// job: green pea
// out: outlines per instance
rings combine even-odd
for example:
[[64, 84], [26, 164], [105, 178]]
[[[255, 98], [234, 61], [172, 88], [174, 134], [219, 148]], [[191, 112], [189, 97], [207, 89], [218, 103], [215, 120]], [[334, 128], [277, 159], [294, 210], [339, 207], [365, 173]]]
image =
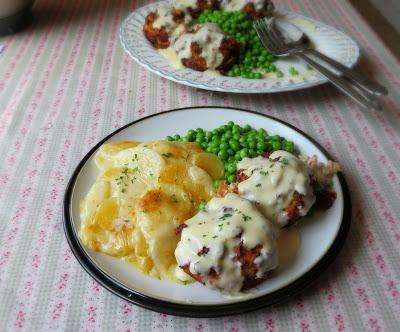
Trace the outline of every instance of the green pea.
[[174, 140], [178, 141], [181, 137], [179, 134], [175, 134], [177, 135], [174, 135], [173, 139], [174, 137]]
[[204, 136], [200, 135], [197, 135], [195, 140], [197, 144], [198, 142], [199, 144], [203, 143], [205, 139]]
[[171, 136], [166, 136], [165, 140], [168, 141], [174, 141], [174, 138]]
[[245, 132], [249, 132], [252, 128], [251, 126], [247, 124], [247, 125], [244, 126], [244, 130]]
[[217, 189], [221, 186], [220, 185], [221, 181], [219, 180], [214, 180], [213, 183], [214, 188]]
[[249, 156], [249, 157], [253, 158], [257, 156], [257, 152], [253, 149], [250, 149], [248, 154]]
[[219, 152], [219, 148], [217, 147], [212, 147], [212, 153], [217, 155]]
[[239, 141], [241, 137], [242, 137], [240, 133], [235, 133], [234, 132], [233, 137], [236, 141]]
[[182, 138], [183, 143], [184, 142], [188, 142], [189, 140], [190, 139], [186, 136]]
[[254, 139], [249, 139], [249, 148], [251, 149], [255, 149], [257, 146], [257, 141]]
[[272, 145], [273, 150], [280, 150], [282, 147], [281, 143], [278, 141], [274, 141], [272, 144]]
[[230, 131], [228, 131], [225, 133], [225, 137], [228, 139], [232, 138], [232, 132]]
[[248, 156], [248, 149], [246, 148], [242, 148], [244, 149], [240, 150], [240, 155], [243, 159], [244, 158]]
[[204, 211], [206, 207], [206, 203], [205, 201], [201, 201], [198, 207], [199, 212], [200, 211]]
[[218, 157], [223, 160], [226, 160], [228, 158], [228, 154], [226, 150], [220, 150], [218, 153]]
[[228, 164], [227, 172], [228, 171], [230, 173], [235, 173], [236, 171], [236, 164], [232, 163]]
[[237, 177], [233, 174], [230, 174], [227, 178], [228, 183], [232, 183], [235, 182], [236, 178]]
[[231, 140], [230, 143], [230, 147], [233, 149], [231, 150], [238, 151], [242, 148], [241, 147], [240, 143], [236, 140]]
[[221, 142], [221, 144], [219, 146], [220, 150], [224, 150], [223, 149], [225, 150], [229, 148], [229, 144], [226, 142]]
[[258, 141], [257, 145], [257, 149], [263, 151], [265, 151], [267, 147], [266, 142]]

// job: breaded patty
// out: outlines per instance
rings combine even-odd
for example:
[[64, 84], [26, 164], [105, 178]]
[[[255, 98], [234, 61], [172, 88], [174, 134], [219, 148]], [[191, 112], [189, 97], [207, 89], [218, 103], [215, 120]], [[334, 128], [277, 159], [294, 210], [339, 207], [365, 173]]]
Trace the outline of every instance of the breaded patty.
[[193, 18], [197, 18], [204, 10], [218, 10], [220, 7], [220, 1], [218, 0], [188, 0], [184, 1], [180, 0], [174, 0], [173, 2], [172, 0], [172, 5], [176, 8], [177, 8], [190, 14]]
[[159, 27], [155, 27], [155, 23], [160, 16], [159, 10], [152, 12], [147, 15], [143, 29], [144, 33], [146, 37], [156, 49], [164, 49], [169, 47], [171, 43], [171, 36], [175, 29], [180, 25], [185, 23], [185, 13], [181, 10], [175, 8], [171, 8], [170, 11], [171, 19], [164, 24]]
[[208, 69], [214, 69], [222, 71], [229, 69], [235, 62], [240, 53], [240, 43], [234, 39], [224, 34], [215, 24], [207, 23], [208, 24], [197, 25], [191, 30], [180, 36], [175, 44], [175, 49], [179, 58], [184, 66], [199, 71], [204, 71]]
[[205, 209], [178, 227], [177, 233], [182, 235], [175, 252], [178, 265], [183, 271], [194, 279], [210, 288], [230, 293], [236, 293], [254, 286], [263, 281], [278, 264], [276, 240], [277, 236], [276, 227], [260, 213], [252, 203], [232, 193], [228, 193], [224, 198], [214, 198], [206, 205]]
[[[234, 248], [234, 256], [232, 259], [240, 264], [241, 269], [241, 273], [244, 279], [241, 290], [242, 291], [257, 285], [266, 279], [267, 275], [266, 273], [262, 278], [257, 278], [257, 271], [258, 269], [255, 263], [255, 259], [260, 256], [260, 252], [262, 247], [263, 246], [259, 245], [252, 249], [248, 249], [243, 246], [243, 243], [240, 244]], [[207, 275], [203, 275], [199, 273], [193, 274], [189, 269], [190, 264], [187, 264], [181, 267], [183, 271], [189, 275], [194, 279], [204, 285], [208, 284], [211, 285], [215, 285], [219, 281], [221, 277], [214, 269], [210, 269], [209, 273]], [[205, 256], [208, 252], [209, 248], [203, 247], [203, 249], [197, 253], [200, 256]]]

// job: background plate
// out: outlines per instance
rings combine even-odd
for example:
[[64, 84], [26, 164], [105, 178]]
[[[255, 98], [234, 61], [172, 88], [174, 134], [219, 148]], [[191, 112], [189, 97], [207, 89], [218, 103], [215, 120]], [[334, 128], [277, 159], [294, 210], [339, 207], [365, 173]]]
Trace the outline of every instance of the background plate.
[[[327, 80], [314, 71], [307, 70], [304, 62], [295, 58], [281, 58], [275, 63], [286, 75], [278, 80], [273, 73], [266, 79], [248, 79], [235, 77], [215, 76], [185, 68], [181, 69], [173, 68], [165, 58], [148, 42], [143, 33], [143, 26], [146, 15], [165, 2], [161, 1], [149, 4], [136, 10], [125, 19], [120, 28], [120, 38], [122, 45], [129, 55], [140, 64], [155, 74], [185, 85], [208, 90], [236, 93], [269, 93], [296, 90], [315, 86], [326, 82]], [[332, 27], [311, 18], [292, 12], [282, 13], [287, 19], [296, 25], [308, 35], [316, 49], [349, 67], [353, 67], [359, 59], [360, 51], [356, 43], [348, 36]], [[300, 76], [291, 76], [286, 72], [292, 66], [299, 70]]]
[[314, 215], [299, 223], [298, 229], [301, 237], [301, 245], [296, 257], [290, 265], [277, 270], [270, 278], [251, 292], [242, 297], [225, 297], [220, 292], [211, 290], [197, 283], [185, 286], [148, 277], [132, 266], [112, 257], [87, 249], [81, 244], [77, 234], [80, 227], [79, 210], [79, 202], [86, 195], [98, 174], [92, 158], [102, 143], [123, 140], [148, 140], [163, 139], [166, 135], [178, 133], [183, 134], [189, 129], [199, 127], [206, 129], [212, 129], [231, 120], [242, 125], [249, 124], [256, 128], [264, 128], [271, 134], [278, 134], [294, 141], [302, 153], [309, 155], [315, 155], [322, 161], [327, 161], [329, 157], [323, 148], [301, 131], [277, 119], [249, 111], [218, 107], [193, 107], [156, 114], [136, 121], [116, 131], [97, 144], [82, 160], [75, 171], [70, 181], [66, 192], [64, 204], [64, 225], [67, 238], [71, 248], [78, 260], [90, 275], [105, 287], [117, 295], [131, 302], [153, 310], [184, 316], [208, 317], [233, 314], [260, 308], [283, 300], [299, 291], [317, 276], [338, 253], [344, 242], [350, 223], [350, 201], [345, 181], [341, 175], [334, 177], [334, 188], [337, 193], [337, 200], [331, 209]]

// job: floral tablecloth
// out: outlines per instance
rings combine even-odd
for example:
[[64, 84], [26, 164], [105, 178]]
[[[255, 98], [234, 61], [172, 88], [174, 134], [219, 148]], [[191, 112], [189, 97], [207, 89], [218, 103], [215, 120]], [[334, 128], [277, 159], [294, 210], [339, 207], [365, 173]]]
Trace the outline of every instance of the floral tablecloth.
[[[390, 89], [390, 96], [384, 100], [385, 111], [380, 113], [364, 111], [330, 85], [289, 93], [254, 95], [211, 93], [176, 84], [152, 74], [140, 67], [124, 53], [118, 39], [118, 30], [122, 19], [131, 11], [146, 3], [141, 1], [103, 0], [37, 0], [34, 7], [34, 22], [27, 30], [0, 39], [0, 214], [0, 331], [55, 331], [304, 331], [400, 331], [400, 188], [400, 64], [347, 0], [331, 0], [275, 1], [279, 7], [293, 10], [320, 19], [349, 34], [359, 43], [362, 53], [359, 69], [380, 81]], [[236, 106], [275, 116], [301, 129], [319, 141], [341, 164], [350, 188], [353, 206], [352, 225], [345, 247], [334, 263], [307, 289], [287, 302], [255, 312], [237, 316], [213, 319], [181, 318], [149, 311], [128, 303], [111, 294], [91, 279], [77, 262], [67, 244], [62, 228], [62, 203], [65, 187], [74, 168], [87, 151], [101, 138], [132, 120], [173, 108], [199, 105]]]

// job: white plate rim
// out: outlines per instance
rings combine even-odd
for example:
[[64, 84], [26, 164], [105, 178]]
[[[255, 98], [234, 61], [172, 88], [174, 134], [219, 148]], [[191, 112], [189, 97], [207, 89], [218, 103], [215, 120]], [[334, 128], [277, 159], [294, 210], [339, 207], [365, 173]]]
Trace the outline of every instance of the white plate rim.
[[[253, 88], [249, 87], [245, 88], [224, 88], [217, 85], [203, 84], [197, 81], [183, 78], [181, 75], [172, 75], [161, 69], [140, 56], [134, 48], [130, 47], [127, 38], [126, 27], [132, 20], [139, 11], [144, 10], [150, 11], [166, 1], [160, 1], [148, 4], [138, 8], [127, 16], [123, 21], [120, 27], [119, 34], [121, 44], [123, 48], [129, 55], [133, 59], [139, 64], [147, 69], [151, 72], [157, 75], [177, 83], [200, 89], [222, 92], [237, 93], [249, 93], [253, 94], [266, 93], [275, 93], [299, 90], [314, 87], [328, 82], [327, 78], [321, 77], [317, 78], [311, 81], [306, 81], [294, 83], [290, 85], [281, 85], [279, 82], [274, 86], [267, 88]], [[307, 20], [321, 27], [332, 31], [342, 38], [346, 39], [349, 44], [348, 46], [354, 53], [352, 61], [345, 64], [352, 68], [358, 64], [361, 54], [360, 49], [356, 42], [349, 36], [343, 32], [329, 25], [310, 17], [291, 11], [285, 11], [282, 14], [301, 19]], [[255, 81], [240, 78], [240, 80]], [[228, 77], [226, 79], [236, 79]]]
[[346, 182], [342, 174], [338, 174], [339, 183], [343, 194], [343, 208], [342, 219], [335, 238], [327, 250], [310, 270], [280, 289], [265, 295], [251, 299], [227, 304], [209, 305], [201, 305], [183, 304], [161, 300], [128, 288], [117, 281], [94, 262], [83, 247], [79, 240], [73, 224], [72, 213], [72, 196], [75, 185], [80, 172], [88, 160], [100, 145], [121, 131], [143, 120], [166, 113], [205, 108], [213, 108], [245, 112], [271, 119], [291, 128], [312, 142], [326, 158], [331, 158], [324, 148], [317, 142], [299, 129], [279, 119], [263, 114], [244, 109], [215, 106], [199, 106], [174, 109], [166, 112], [153, 114], [130, 123], [116, 130], [97, 143], [85, 156], [78, 165], [70, 179], [64, 197], [64, 210], [63, 219], [64, 231], [71, 250], [84, 269], [98, 282], [104, 287], [118, 296], [132, 303], [151, 310], [180, 316], [195, 317], [215, 317], [236, 314], [257, 309], [283, 301], [299, 292], [310, 283], [331, 263], [341, 250], [350, 227], [351, 215], [351, 202]]

